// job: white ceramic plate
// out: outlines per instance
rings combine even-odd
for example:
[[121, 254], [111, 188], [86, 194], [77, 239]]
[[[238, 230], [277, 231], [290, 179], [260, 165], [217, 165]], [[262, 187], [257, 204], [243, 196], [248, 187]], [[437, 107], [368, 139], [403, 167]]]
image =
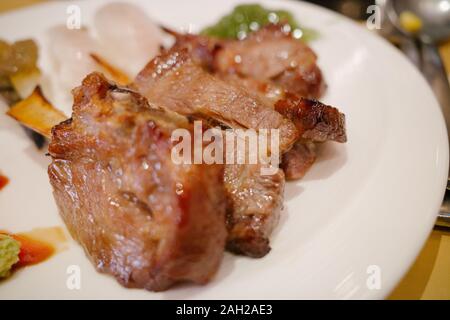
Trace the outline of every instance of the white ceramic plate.
[[[247, 298], [253, 299], [344, 298], [382, 298], [388, 295], [416, 257], [432, 227], [442, 198], [447, 174], [448, 152], [446, 131], [439, 107], [424, 79], [396, 49], [364, 28], [334, 13], [306, 3], [278, 1], [261, 1], [266, 7], [290, 9], [302, 24], [319, 30], [321, 37], [312, 43], [329, 86], [324, 101], [337, 106], [346, 114], [349, 142], [344, 145], [329, 143], [322, 151], [318, 161], [303, 180], [288, 184], [282, 221], [272, 238], [272, 252], [262, 259], [252, 259], [226, 254], [217, 276], [206, 286], [185, 285], [160, 293], [123, 288], [111, 277], [97, 273], [77, 244], [72, 241], [69, 249], [40, 264], [17, 272], [12, 278], [0, 284], [0, 298], [141, 298], [145, 299], [186, 298], [200, 299]], [[4, 109], [0, 114], [0, 168], [12, 181], [0, 194], [0, 228], [12, 231], [24, 231], [41, 226], [63, 225], [56, 210], [46, 172], [49, 159], [37, 151], [18, 125], [4, 115]], [[83, 23], [89, 27], [94, 10], [102, 3], [97, 1], [61, 1], [34, 7], [0, 16], [0, 38], [11, 40], [32, 37], [40, 42], [43, 71], [48, 70], [42, 41], [47, 28], [59, 23], [65, 23], [67, 6], [73, 3], [81, 6]], [[184, 1], [167, 0], [163, 1], [136, 1], [150, 16], [166, 25], [197, 30], [230, 10], [238, 1]], [[66, 285], [67, 269], [71, 264], [81, 267], [81, 290], [69, 290]], [[380, 288], [366, 285], [374, 282], [371, 275], [380, 276]]]

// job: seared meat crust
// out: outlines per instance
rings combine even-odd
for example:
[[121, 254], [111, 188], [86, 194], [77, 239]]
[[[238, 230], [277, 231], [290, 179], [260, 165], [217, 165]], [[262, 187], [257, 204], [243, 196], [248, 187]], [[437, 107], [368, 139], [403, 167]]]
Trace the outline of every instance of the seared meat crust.
[[347, 141], [345, 125], [345, 115], [336, 108], [324, 104], [316, 100], [306, 99], [293, 94], [287, 94], [285, 99], [279, 100], [275, 105], [275, 109], [283, 115], [294, 122], [300, 134], [302, 139], [310, 140], [316, 142], [334, 141], [343, 143]]
[[82, 85], [74, 90], [73, 118], [54, 127], [49, 150], [52, 160], [48, 172], [59, 211], [71, 234], [81, 245], [98, 270], [112, 275], [124, 286], [143, 288], [156, 291], [164, 290], [178, 282], [186, 281], [205, 284], [214, 275], [222, 258], [227, 234], [225, 222], [225, 193], [223, 185], [223, 165], [175, 165], [171, 159], [171, 131], [177, 128], [192, 129], [184, 117], [169, 114], [163, 110], [151, 109], [145, 99], [137, 93], [111, 84], [100, 74], [94, 73], [86, 77]]

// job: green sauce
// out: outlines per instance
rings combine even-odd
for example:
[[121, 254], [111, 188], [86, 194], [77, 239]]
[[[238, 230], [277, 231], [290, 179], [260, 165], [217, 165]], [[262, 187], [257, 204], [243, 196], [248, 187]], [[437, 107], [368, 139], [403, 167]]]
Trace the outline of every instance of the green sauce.
[[290, 12], [283, 10], [275, 10], [267, 9], [257, 4], [237, 5], [231, 13], [222, 17], [217, 23], [202, 30], [201, 33], [208, 36], [226, 39], [244, 39], [248, 33], [257, 30], [263, 26], [272, 23], [285, 23], [290, 26], [294, 36], [295, 37], [307, 42], [317, 37], [317, 32], [311, 29], [301, 27]]
[[14, 239], [4, 234], [0, 234], [0, 278], [6, 277], [10, 274], [10, 270], [14, 264], [18, 262], [19, 258], [20, 247], [20, 243]]

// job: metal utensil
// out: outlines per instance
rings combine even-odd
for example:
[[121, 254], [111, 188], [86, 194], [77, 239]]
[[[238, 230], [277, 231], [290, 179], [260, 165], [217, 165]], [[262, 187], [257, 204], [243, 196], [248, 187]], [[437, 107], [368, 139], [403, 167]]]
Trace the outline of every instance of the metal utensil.
[[[439, 102], [446, 122], [450, 142], [450, 88], [446, 71], [437, 47], [440, 42], [450, 38], [450, 0], [382, 0], [381, 2], [385, 11], [386, 15], [396, 30], [404, 36], [404, 40], [403, 47], [414, 45], [419, 49], [419, 57], [415, 61], [411, 59], [419, 68], [427, 79]], [[439, 213], [439, 222], [446, 225], [450, 224], [450, 178], [449, 178], [445, 195], [444, 200]], [[415, 31], [408, 31], [401, 22], [401, 14], [410, 13], [420, 18], [421, 26], [419, 30]], [[411, 48], [409, 52], [415, 52]]]

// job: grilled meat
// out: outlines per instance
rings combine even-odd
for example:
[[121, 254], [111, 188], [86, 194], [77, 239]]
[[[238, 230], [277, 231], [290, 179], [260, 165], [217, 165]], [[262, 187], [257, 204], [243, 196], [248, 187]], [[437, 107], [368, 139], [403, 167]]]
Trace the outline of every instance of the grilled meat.
[[315, 142], [334, 141], [343, 143], [346, 142], [345, 115], [336, 108], [331, 106], [326, 105], [316, 100], [304, 98], [289, 92], [284, 92], [280, 87], [267, 82], [262, 81], [251, 78], [244, 78], [234, 75], [229, 74], [220, 76], [225, 81], [244, 88], [251, 94], [266, 102], [267, 105], [271, 105], [274, 109], [294, 123], [300, 135], [300, 140], [310, 140]]
[[302, 141], [300, 140], [294, 144], [291, 150], [290, 150], [284, 154], [283, 153], [281, 167], [285, 174], [286, 180], [297, 180], [302, 178], [313, 164], [316, 158], [315, 149], [315, 144], [310, 141]]
[[[169, 28], [162, 27], [163, 31], [175, 37], [175, 42], [169, 50], [175, 51], [179, 51], [183, 49], [187, 49], [191, 57], [195, 63], [203, 68], [207, 71], [212, 73], [214, 66], [214, 59], [216, 51], [220, 49], [221, 44], [221, 40], [197, 34], [187, 33], [180, 33]], [[168, 51], [163, 48], [163, 53]]]
[[286, 94], [285, 90], [280, 86], [272, 82], [247, 77], [243, 77], [234, 73], [216, 73], [215, 75], [224, 81], [238, 87], [243, 88], [248, 92], [267, 104], [273, 107], [277, 101], [285, 98]]
[[321, 71], [317, 64], [317, 57], [313, 50], [303, 42], [293, 37], [286, 25], [280, 24], [269, 24], [257, 31], [250, 33], [244, 40], [224, 40], [214, 39], [199, 35], [182, 34], [166, 29], [165, 30], [176, 37], [176, 42], [174, 46], [178, 49], [186, 48], [190, 51], [194, 61], [212, 72], [219, 74], [227, 73], [236, 74], [242, 77], [256, 79], [275, 84], [287, 91], [309, 98], [319, 98], [323, 93], [326, 87]]
[[316, 63], [316, 55], [307, 45], [293, 37], [283, 24], [270, 24], [253, 33], [243, 40], [218, 40], [199, 35], [181, 34], [165, 29], [177, 38], [173, 49], [179, 50], [187, 50], [192, 60], [211, 72], [217, 77], [236, 87], [242, 88], [256, 99], [263, 102], [268, 106], [274, 106], [277, 111], [294, 122], [301, 133], [303, 139], [323, 142], [329, 140], [340, 142], [346, 142], [345, 125], [345, 116], [336, 109], [314, 100], [309, 100], [304, 97], [316, 98], [322, 95], [325, 86], [320, 70]]
[[193, 61], [187, 49], [179, 50], [171, 50], [152, 60], [137, 76], [134, 83], [134, 87], [151, 102], [164, 108], [186, 115], [195, 115], [201, 118], [212, 118], [225, 125], [232, 128], [275, 129], [280, 129], [280, 150], [288, 150], [298, 138], [298, 132], [292, 122], [281, 115], [270, 106], [240, 88], [221, 80], [206, 72]]
[[[282, 204], [285, 180], [300, 179], [315, 161], [314, 142], [331, 141], [346, 142], [345, 117], [337, 109], [308, 98], [318, 98], [324, 92], [325, 84], [314, 53], [307, 45], [293, 38], [283, 25], [269, 25], [239, 41], [224, 41], [201, 36], [175, 34], [177, 40], [174, 46], [147, 64], [129, 88], [123, 88], [109, 82], [100, 74], [94, 73], [86, 77], [82, 85], [74, 90], [74, 104], [72, 118], [54, 127], [49, 152], [52, 158], [48, 172], [60, 213], [73, 237], [80, 243], [98, 270], [113, 275], [123, 286], [162, 291], [179, 282], [207, 283], [218, 268], [225, 246], [229, 251], [254, 257], [262, 257], [270, 251], [269, 237], [278, 222]], [[191, 118], [200, 118], [210, 125], [218, 125], [223, 128], [280, 129], [280, 150], [283, 154], [281, 168], [271, 175], [261, 175], [262, 164], [198, 165], [177, 165], [171, 160], [172, 131], [181, 127], [192, 132]]]
[[293, 180], [302, 178], [315, 161], [314, 142], [334, 141], [342, 143], [347, 141], [345, 122], [345, 115], [336, 108], [326, 105], [316, 100], [309, 100], [290, 93], [286, 93], [284, 98], [275, 103], [275, 109], [294, 122], [301, 136], [298, 142], [287, 152], [283, 154], [281, 167], [283, 168], [287, 180]]
[[315, 161], [314, 142], [322, 142], [330, 140], [340, 142], [346, 142], [345, 119], [345, 115], [341, 113], [335, 108], [321, 103], [315, 100], [311, 100], [299, 97], [298, 95], [287, 92], [277, 85], [273, 83], [259, 80], [252, 78], [244, 78], [235, 74], [219, 74], [220, 78], [237, 86], [243, 87], [249, 92], [273, 107], [282, 114], [293, 121], [299, 131], [301, 138], [296, 142], [292, 148], [283, 154], [281, 167], [284, 171], [287, 180], [296, 180], [302, 178]]
[[240, 41], [235, 41], [223, 42], [220, 49], [215, 51], [214, 60], [214, 71], [221, 73], [236, 73], [242, 76], [262, 80], [271, 81], [279, 85], [288, 91], [305, 97], [314, 98], [320, 97], [325, 89], [325, 85], [322, 74], [316, 63], [317, 57], [315, 53], [304, 43], [293, 37], [283, 24], [270, 24], [255, 32], [250, 33], [248, 37]]
[[[302, 98], [286, 89], [283, 81], [274, 81], [283, 78], [281, 74], [276, 77], [260, 74], [263, 70], [256, 66], [250, 71], [250, 61], [242, 67], [247, 72], [237, 72], [235, 68], [224, 69], [217, 59], [223, 50], [228, 50], [229, 46], [237, 49], [247, 47], [250, 42], [249, 59], [255, 56], [257, 51], [264, 52], [265, 47], [259, 44], [277, 39], [286, 45], [291, 42], [299, 42], [272, 25], [243, 41], [220, 42], [203, 36], [187, 35], [177, 35], [177, 41], [174, 47], [149, 63], [137, 76], [134, 86], [153, 103], [185, 115], [198, 117], [225, 127], [238, 128], [280, 128], [281, 152], [286, 152], [283, 156], [282, 166], [288, 179], [292, 180], [302, 177], [316, 159], [311, 141], [335, 140], [342, 142], [346, 140], [344, 118], [335, 108]], [[277, 174], [263, 177], [260, 173], [261, 164], [256, 165], [226, 165], [224, 181], [228, 201], [227, 212], [229, 233], [226, 247], [231, 251], [257, 257], [265, 255], [270, 249], [268, 238], [278, 219], [281, 206], [284, 181], [284, 175], [280, 169]], [[299, 59], [315, 65], [315, 56], [309, 48], [300, 43], [305, 57], [293, 54], [292, 59]], [[321, 91], [320, 86], [306, 87], [313, 94], [303, 94], [309, 96], [319, 95]], [[298, 132], [294, 132], [287, 118], [294, 123]], [[289, 69], [281, 73], [287, 74], [295, 71]], [[303, 137], [297, 142], [299, 132]], [[296, 140], [295, 148], [289, 150]], [[300, 79], [292, 79], [297, 84]], [[298, 49], [297, 45], [291, 44]]]
[[316, 100], [311, 100], [299, 97], [296, 95], [288, 93], [285, 99], [280, 100], [276, 102], [275, 109], [283, 115], [294, 122], [302, 138], [303, 139], [310, 140], [315, 142], [334, 141], [343, 143], [347, 141], [345, 126], [345, 115], [336, 108], [324, 104]]
[[246, 89], [248, 93], [253, 95], [266, 102], [267, 105], [271, 105], [274, 109], [294, 123], [300, 135], [300, 140], [305, 139], [317, 142], [331, 141], [342, 142], [346, 142], [345, 115], [336, 108], [331, 106], [326, 105], [316, 100], [304, 98], [292, 93], [285, 91], [280, 87], [271, 83], [250, 78], [244, 78], [230, 74], [220, 76], [223, 80]]
[[[246, 128], [261, 129], [280, 128], [280, 134], [281, 148], [287, 149], [298, 138], [291, 121], [286, 119], [273, 109], [272, 105], [266, 103], [246, 91], [220, 80], [204, 71], [193, 61], [187, 50], [177, 51], [173, 50], [150, 62], [147, 66], [138, 76], [134, 85], [141, 92], [151, 101], [170, 110], [189, 116], [196, 116], [232, 128]], [[256, 257], [262, 256], [269, 251], [268, 236], [278, 220], [283, 196], [284, 176], [280, 169], [275, 175], [268, 175], [262, 176], [260, 171], [262, 164], [232, 164], [226, 165], [224, 183], [228, 201], [227, 210], [229, 236], [227, 248], [234, 252]]]
[[301, 136], [291, 149], [283, 154], [282, 159], [281, 167], [284, 171], [287, 180], [294, 180], [301, 179], [313, 164], [316, 158], [314, 150], [314, 142], [334, 141], [339, 142], [346, 142], [345, 115], [341, 113], [335, 108], [324, 104], [317, 101], [304, 98], [286, 91], [276, 84], [251, 78], [246, 78], [233, 74], [220, 74], [219, 77], [225, 81], [244, 88], [251, 94], [257, 96], [261, 100], [265, 101], [267, 105], [271, 105], [280, 113], [291, 120], [296, 126]]
[[260, 175], [260, 165], [226, 165], [224, 179], [228, 199], [227, 214], [227, 222], [229, 233], [227, 241], [227, 249], [232, 252], [258, 258], [267, 254], [270, 250], [269, 241], [269, 237], [278, 222], [283, 199], [284, 185], [285, 181], [283, 171], [278, 169], [276, 173], [272, 175]]
[[85, 78], [82, 85], [74, 90], [74, 102], [72, 118], [54, 127], [49, 150], [52, 160], [48, 172], [60, 213], [73, 237], [80, 243], [98, 271], [112, 274], [123, 286], [144, 288], [156, 291], [164, 290], [178, 282], [187, 281], [197, 283], [205, 283], [214, 275], [222, 258], [227, 234], [225, 222], [225, 195], [223, 183], [223, 165], [175, 165], [171, 159], [171, 131], [180, 127], [191, 130], [191, 126], [184, 117], [172, 115], [163, 110], [150, 108], [145, 98], [134, 92], [111, 84], [101, 74], [93, 73]]

